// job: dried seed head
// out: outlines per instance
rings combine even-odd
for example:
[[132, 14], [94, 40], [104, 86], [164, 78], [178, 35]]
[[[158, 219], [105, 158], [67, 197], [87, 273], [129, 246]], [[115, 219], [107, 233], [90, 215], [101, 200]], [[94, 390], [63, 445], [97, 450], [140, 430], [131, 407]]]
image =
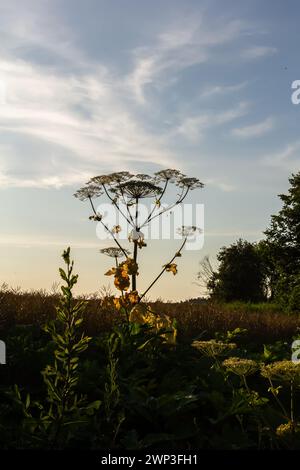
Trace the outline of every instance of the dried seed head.
[[201, 233], [202, 231], [199, 227], [193, 226], [182, 226], [182, 227], [177, 229], [177, 233], [183, 237], [190, 237], [196, 234], [197, 233]]
[[155, 175], [155, 181], [158, 182], [163, 182], [167, 181], [174, 182], [185, 176], [178, 170], [174, 169], [166, 169], [157, 172], [153, 175]]
[[118, 184], [124, 182], [132, 178], [133, 176], [132, 174], [126, 171], [121, 171], [123, 172], [118, 172], [112, 173], [105, 175], [101, 175], [91, 178], [90, 183], [102, 186], [102, 185], [109, 184], [107, 185]]
[[131, 199], [138, 199], [150, 197], [154, 197], [161, 193], [162, 189], [154, 184], [148, 181], [131, 180], [127, 182], [119, 184], [119, 185], [109, 190], [118, 196], [124, 195]]
[[200, 182], [201, 181], [197, 178], [193, 177], [189, 177], [183, 176], [185, 177], [179, 178], [179, 179], [177, 183], [176, 183], [178, 187], [185, 188], [191, 190], [204, 187], [204, 184]]
[[240, 376], [246, 376], [254, 374], [259, 368], [259, 366], [257, 362], [253, 360], [235, 357], [230, 357], [223, 362], [223, 366], [228, 370], [233, 373]]
[[76, 191], [74, 195], [77, 198], [82, 201], [93, 198], [101, 196], [103, 194], [103, 190], [97, 186], [93, 184], [89, 184], [89, 185], [83, 187]]
[[121, 250], [120, 248], [116, 247], [108, 247], [100, 250], [99, 249], [100, 253], [104, 254], [110, 257], [119, 258], [124, 257], [126, 252], [126, 255], [129, 255], [130, 253], [129, 251], [125, 249]]
[[214, 358], [220, 356], [225, 356], [233, 350], [238, 346], [234, 343], [226, 343], [218, 341], [211, 339], [213, 340], [205, 341], [193, 341], [192, 346], [202, 352], [203, 355]]
[[279, 361], [263, 366], [261, 370], [261, 375], [266, 378], [277, 381], [285, 383], [285, 382], [292, 383], [296, 382], [300, 384], [300, 363], [296, 363], [292, 361], [286, 360], [282, 360], [284, 361]]

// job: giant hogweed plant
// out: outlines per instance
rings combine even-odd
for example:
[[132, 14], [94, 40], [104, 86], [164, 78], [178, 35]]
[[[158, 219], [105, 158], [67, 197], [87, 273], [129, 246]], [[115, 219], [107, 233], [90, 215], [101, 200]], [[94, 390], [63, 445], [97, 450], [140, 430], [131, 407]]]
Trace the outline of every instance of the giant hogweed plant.
[[[189, 236], [199, 230], [196, 226], [182, 227], [179, 231], [183, 238], [181, 245], [167, 263], [163, 265], [159, 273], [143, 292], [139, 293], [137, 286], [137, 277], [139, 273], [138, 260], [138, 252], [146, 246], [142, 229], [148, 226], [155, 219], [170, 211], [175, 207], [183, 203], [190, 191], [204, 186], [197, 178], [189, 177], [174, 169], [166, 169], [156, 173], [152, 176], [145, 174], [138, 174], [134, 175], [126, 171], [93, 177], [80, 189], [75, 193], [75, 197], [83, 201], [89, 201], [93, 213], [89, 219], [101, 224], [114, 241], [116, 246], [105, 248], [99, 251], [115, 259], [115, 265], [105, 275], [114, 275], [114, 282], [115, 286], [121, 294], [114, 299], [115, 306], [120, 312], [125, 314], [127, 321], [145, 324], [151, 324], [156, 331], [164, 328], [173, 331], [173, 335], [166, 335], [165, 339], [172, 342], [175, 338], [175, 329], [171, 327], [171, 323], [168, 317], [155, 315], [142, 301], [151, 288], [156, 284], [165, 272], [177, 273], [177, 267], [176, 258], [180, 257]], [[106, 196], [113, 206], [125, 220], [130, 228], [127, 239], [132, 246], [131, 252], [122, 245], [118, 236], [121, 229], [120, 224], [110, 228], [104, 220], [104, 215], [96, 211], [95, 200], [101, 196]], [[163, 206], [163, 199], [171, 185], [175, 185], [179, 190], [177, 197], [171, 204]], [[149, 213], [145, 218], [141, 220], [139, 208], [142, 200], [150, 200], [154, 203]]]

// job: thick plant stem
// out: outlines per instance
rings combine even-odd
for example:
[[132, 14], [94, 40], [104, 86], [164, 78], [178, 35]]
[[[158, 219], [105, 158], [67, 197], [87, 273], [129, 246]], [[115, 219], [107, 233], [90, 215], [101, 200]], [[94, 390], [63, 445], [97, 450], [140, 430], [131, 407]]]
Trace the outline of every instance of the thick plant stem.
[[[137, 246], [137, 241], [134, 241], [134, 253], [133, 255], [135, 263], [137, 262], [137, 250], [138, 244]], [[136, 274], [133, 274], [132, 277], [132, 290], [135, 291], [136, 289]]]
[[[136, 198], [136, 202], [135, 221], [135, 230], [137, 231], [139, 230], [138, 223], [138, 198]], [[135, 263], [137, 263], [138, 247], [138, 245], [137, 240], [134, 240], [134, 247], [133, 258]], [[132, 290], [135, 291], [136, 289], [136, 274], [133, 274], [132, 277]]]
[[272, 395], [273, 395], [277, 403], [281, 409], [283, 413], [283, 415], [288, 421], [289, 417], [289, 416], [285, 408], [282, 403], [277, 396], [277, 394], [272, 390], [274, 390], [274, 386], [271, 379], [269, 377], [269, 382], [271, 387], [270, 387]]
[[293, 381], [291, 381], [290, 394], [290, 410], [291, 422], [294, 423], [294, 392]]
[[246, 389], [250, 396], [250, 392], [251, 393], [249, 388], [248, 385], [246, 378], [245, 374], [244, 376], [243, 374], [242, 379]]

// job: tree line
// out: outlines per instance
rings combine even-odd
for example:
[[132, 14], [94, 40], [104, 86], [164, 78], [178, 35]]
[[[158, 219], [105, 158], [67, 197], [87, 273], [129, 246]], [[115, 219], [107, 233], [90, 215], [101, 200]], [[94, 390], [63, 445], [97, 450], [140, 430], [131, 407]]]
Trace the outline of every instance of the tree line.
[[287, 194], [279, 194], [282, 203], [282, 207], [278, 214], [272, 215], [269, 227], [263, 232], [265, 236], [261, 241], [254, 243], [241, 239], [227, 247], [222, 247], [217, 256], [219, 264], [217, 269], [213, 268], [208, 257], [203, 258], [198, 275], [199, 284], [206, 287], [212, 299], [228, 302], [233, 301], [259, 302], [264, 301], [272, 301], [277, 303], [284, 309], [290, 311], [300, 310], [300, 171], [289, 178], [290, 187]]

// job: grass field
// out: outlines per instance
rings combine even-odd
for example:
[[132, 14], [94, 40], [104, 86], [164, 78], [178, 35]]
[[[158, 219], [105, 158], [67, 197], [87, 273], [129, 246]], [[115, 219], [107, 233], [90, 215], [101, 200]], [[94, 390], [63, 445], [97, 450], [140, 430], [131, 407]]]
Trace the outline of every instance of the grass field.
[[[211, 338], [215, 332], [224, 332], [238, 328], [248, 329], [244, 337], [246, 342], [253, 342], [259, 345], [280, 340], [290, 340], [296, 333], [300, 325], [300, 317], [296, 315], [288, 315], [282, 312], [276, 304], [261, 303], [255, 304], [236, 302], [225, 304], [219, 304], [206, 300], [166, 303], [159, 301], [149, 303], [155, 312], [159, 314], [164, 313], [177, 320], [181, 339], [188, 341], [196, 338], [200, 335], [205, 338]], [[0, 292], [0, 328], [3, 336], [10, 327], [17, 325], [44, 325], [49, 319], [54, 318], [56, 306], [59, 298], [59, 294], [41, 290], [24, 292], [3, 286]], [[99, 293], [90, 298], [86, 298], [87, 306], [84, 318], [85, 328], [88, 334], [96, 335], [104, 331], [109, 331], [119, 318], [112, 303], [112, 297]]]
[[24, 292], [3, 286], [0, 292], [0, 338], [6, 342], [8, 364], [0, 366], [0, 449], [120, 449], [133, 450], [152, 449], [165, 450], [192, 449], [299, 449], [300, 410], [298, 406], [300, 375], [299, 366], [291, 361], [291, 343], [299, 334], [300, 316], [283, 314], [274, 304], [218, 304], [202, 299], [178, 303], [148, 302], [152, 321], [127, 321], [115, 307], [112, 296], [101, 294], [84, 299], [72, 298], [72, 287], [63, 294], [40, 291]]
[[[198, 300], [175, 303], [166, 303], [161, 301], [149, 302], [154, 311], [159, 314], [166, 314], [177, 321], [181, 339], [188, 341], [196, 338], [200, 335], [204, 338], [211, 338], [215, 332], [224, 332], [238, 328], [248, 329], [245, 335], [245, 341], [260, 344], [282, 340], [290, 340], [297, 332], [300, 327], [300, 318], [297, 314], [291, 315], [282, 312], [276, 304], [266, 303], [255, 304], [238, 302], [218, 304], [207, 300]], [[18, 289], [11, 289], [4, 285], [0, 290], [0, 326], [3, 337], [12, 326], [19, 325], [37, 325], [42, 326], [50, 319], [54, 319], [56, 308], [60, 294], [41, 290], [24, 292]], [[84, 317], [85, 330], [91, 335], [96, 335], [109, 330], [119, 319], [112, 301], [113, 297], [100, 292], [90, 297], [79, 297], [86, 299], [87, 307]]]

